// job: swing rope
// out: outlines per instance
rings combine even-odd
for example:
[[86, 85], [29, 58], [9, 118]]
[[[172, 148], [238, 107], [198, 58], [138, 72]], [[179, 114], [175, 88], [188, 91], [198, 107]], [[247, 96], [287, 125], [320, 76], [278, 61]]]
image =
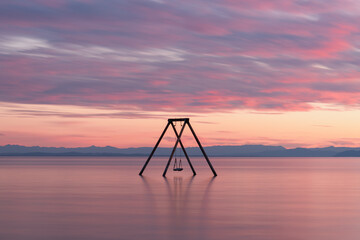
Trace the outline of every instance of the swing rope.
[[[178, 146], [176, 150], [175, 151], [175, 159], [173, 169], [173, 171], [181, 171], [183, 170], [181, 160], [181, 150], [179, 146]], [[179, 162], [177, 162], [177, 158], [179, 158]], [[176, 128], [176, 121], [175, 123], [175, 130]], [[182, 126], [182, 122], [180, 125]], [[177, 138], [176, 141], [178, 140]]]

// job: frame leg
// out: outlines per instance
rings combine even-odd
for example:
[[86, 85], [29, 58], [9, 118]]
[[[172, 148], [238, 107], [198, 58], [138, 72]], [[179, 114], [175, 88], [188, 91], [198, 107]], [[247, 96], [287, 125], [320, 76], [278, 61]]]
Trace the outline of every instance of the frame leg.
[[[196, 176], [196, 173], [189, 158], [184, 146], [183, 145], [183, 144], [179, 136], [175, 127], [173, 123], [171, 123], [171, 125], [176, 135], [179, 140], [179, 142], [186, 158], [190, 166], [194, 176], [195, 174]], [[185, 126], [185, 123], [184, 124]]]
[[169, 121], [161, 135], [152, 151], [144, 165], [139, 174], [141, 176], [143, 172], [148, 164], [154, 153], [162, 139], [170, 124], [170, 123]]
[[206, 160], [214, 175], [215, 176], [217, 176], [217, 174], [211, 163], [202, 146], [193, 129], [191, 125], [187, 120], [184, 125], [187, 124], [188, 124], [189, 127], [196, 141], [204, 156]]
[[[163, 176], [164, 178], [166, 174], [171, 161], [176, 149], [182, 134], [185, 127], [185, 123], [183, 126], [184, 127], [182, 127], [176, 142], [173, 149], [169, 159], [167, 163], [166, 167], [163, 173]], [[168, 126], [170, 124], [169, 122]]]

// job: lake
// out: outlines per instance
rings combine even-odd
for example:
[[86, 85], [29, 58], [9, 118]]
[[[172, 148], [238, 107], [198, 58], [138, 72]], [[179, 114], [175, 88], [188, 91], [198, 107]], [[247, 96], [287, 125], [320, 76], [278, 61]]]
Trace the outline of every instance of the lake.
[[261, 240], [266, 239], [283, 240], [308, 239], [345, 240], [360, 239], [360, 158], [210, 158], [219, 176], [213, 177], [203, 158], [191, 158], [198, 175], [193, 177], [188, 165], [184, 162], [184, 172], [175, 172], [169, 169], [166, 179], [161, 176], [167, 159], [159, 157], [153, 159], [141, 178], [138, 174], [146, 159], [142, 157], [0, 157], [0, 240], [67, 240], [148, 239], [152, 240], [171, 239], [242, 239]]

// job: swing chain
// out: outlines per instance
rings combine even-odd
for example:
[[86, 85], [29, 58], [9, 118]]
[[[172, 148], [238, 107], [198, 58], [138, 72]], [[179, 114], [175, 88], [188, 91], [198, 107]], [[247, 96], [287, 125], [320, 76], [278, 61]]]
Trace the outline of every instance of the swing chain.
[[[181, 171], [183, 170], [182, 166], [181, 157], [181, 150], [179, 145], [178, 145], [176, 150], [175, 151], [175, 158], [174, 162], [173, 171]], [[177, 131], [176, 127], [176, 123], [175, 121], [174, 126], [176, 131]], [[182, 127], [183, 126], [182, 122], [180, 122], [180, 126]], [[176, 141], [179, 141], [180, 139], [179, 140], [176, 136]], [[177, 161], [178, 160], [180, 161]]]

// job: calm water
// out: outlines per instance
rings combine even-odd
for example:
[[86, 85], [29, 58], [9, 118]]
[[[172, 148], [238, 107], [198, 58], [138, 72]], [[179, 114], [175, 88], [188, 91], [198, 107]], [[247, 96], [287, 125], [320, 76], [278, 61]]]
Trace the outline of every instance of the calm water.
[[151, 162], [141, 178], [138, 174], [145, 159], [141, 158], [19, 157], [0, 157], [0, 240], [13, 240], [44, 239], [48, 240], [137, 239], [262, 239], [286, 240], [293, 239], [360, 240], [360, 158], [211, 158], [219, 176], [213, 179], [209, 169], [201, 158], [193, 158], [198, 175], [193, 177], [187, 165], [182, 173], [170, 171], [166, 179], [161, 176], [167, 158], [158, 158]]

